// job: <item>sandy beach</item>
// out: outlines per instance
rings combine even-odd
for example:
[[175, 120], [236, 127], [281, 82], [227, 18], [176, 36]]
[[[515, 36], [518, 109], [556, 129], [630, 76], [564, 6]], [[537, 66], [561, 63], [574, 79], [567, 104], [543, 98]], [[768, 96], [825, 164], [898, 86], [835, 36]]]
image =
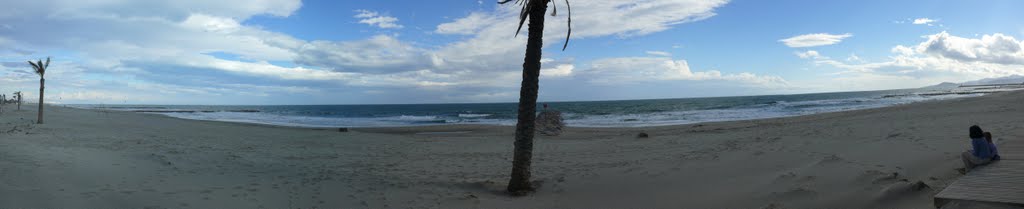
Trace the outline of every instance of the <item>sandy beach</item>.
[[[541, 188], [530, 196], [515, 198], [503, 194], [510, 167], [514, 127], [473, 125], [354, 129], [345, 133], [332, 129], [297, 128], [178, 119], [161, 115], [48, 106], [45, 125], [34, 124], [35, 105], [24, 105], [22, 111], [13, 111], [9, 104], [0, 118], [0, 208], [445, 208], [932, 208], [932, 196], [959, 176], [959, 152], [968, 148], [967, 127], [976, 123], [1002, 140], [1020, 140], [1024, 134], [1024, 90], [977, 97], [925, 102], [890, 107], [785, 118], [641, 128], [568, 128], [562, 136], [537, 138], [533, 173]], [[650, 138], [636, 138], [639, 132], [649, 133]]]

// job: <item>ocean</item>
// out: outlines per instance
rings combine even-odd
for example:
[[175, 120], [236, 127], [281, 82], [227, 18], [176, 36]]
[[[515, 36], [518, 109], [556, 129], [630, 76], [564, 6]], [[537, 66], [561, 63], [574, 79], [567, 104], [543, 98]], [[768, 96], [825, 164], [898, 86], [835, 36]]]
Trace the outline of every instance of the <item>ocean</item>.
[[[575, 127], [634, 127], [688, 124], [705, 122], [745, 120], [793, 116], [882, 107], [923, 101], [978, 96], [982, 94], [922, 95], [923, 89], [897, 90], [781, 95], [699, 98], [605, 101], [559, 102], [542, 102], [537, 105], [539, 111], [545, 103], [550, 109], [561, 111], [567, 125]], [[178, 118], [305, 127], [384, 127], [461, 124], [515, 125], [517, 103], [479, 103], [475, 104], [395, 104], [373, 105], [129, 105], [87, 104], [69, 105], [78, 108], [102, 109], [160, 114]]]

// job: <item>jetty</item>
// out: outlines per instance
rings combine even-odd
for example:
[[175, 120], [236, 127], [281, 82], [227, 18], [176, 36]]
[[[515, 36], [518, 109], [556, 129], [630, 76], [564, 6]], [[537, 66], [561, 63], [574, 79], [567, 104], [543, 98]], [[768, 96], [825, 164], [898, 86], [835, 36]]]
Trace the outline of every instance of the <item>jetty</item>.
[[1024, 90], [1024, 83], [1006, 83], [1004, 84], [990, 84], [968, 85], [959, 85], [954, 89], [936, 91], [917, 93], [913, 93], [894, 95], [887, 95], [882, 98], [891, 97], [895, 97], [911, 95], [926, 96], [960, 95], [979, 94], [984, 94], [1002, 92], [1009, 91]]
[[958, 87], [963, 88], [967, 88], [986, 87], [994, 87], [998, 88], [1002, 87], [1019, 88], [1024, 87], [1024, 83], [1008, 83], [1004, 84], [990, 84], [970, 85], [961, 85]]
[[998, 150], [1002, 159], [993, 163], [973, 169], [964, 176], [949, 185], [934, 196], [935, 207], [939, 208], [953, 201], [978, 202], [989, 204], [998, 204], [1024, 208], [1024, 140], [1015, 140], [999, 144]]

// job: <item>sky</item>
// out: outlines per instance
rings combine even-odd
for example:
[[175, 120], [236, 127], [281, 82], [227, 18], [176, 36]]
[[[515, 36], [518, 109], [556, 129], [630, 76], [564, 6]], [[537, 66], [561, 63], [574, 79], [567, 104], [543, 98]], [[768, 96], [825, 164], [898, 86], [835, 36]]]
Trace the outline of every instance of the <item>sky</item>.
[[[0, 75], [0, 93], [23, 92], [27, 98], [38, 98], [38, 77], [25, 61], [53, 57], [46, 75], [46, 102], [70, 104], [339, 104], [480, 103], [518, 101], [527, 30], [516, 36], [518, 7], [488, 1], [458, 0], [409, 1], [191, 0], [162, 1], [108, 0], [0, 0]], [[1024, 1], [919, 1], [887, 0], [838, 1], [787, 0], [571, 0], [572, 34], [567, 50], [560, 50], [566, 36], [568, 11], [564, 1], [553, 1], [559, 12], [546, 18], [539, 101], [581, 101], [784, 94], [914, 88], [946, 82], [959, 82], [1024, 73], [1024, 64]]]

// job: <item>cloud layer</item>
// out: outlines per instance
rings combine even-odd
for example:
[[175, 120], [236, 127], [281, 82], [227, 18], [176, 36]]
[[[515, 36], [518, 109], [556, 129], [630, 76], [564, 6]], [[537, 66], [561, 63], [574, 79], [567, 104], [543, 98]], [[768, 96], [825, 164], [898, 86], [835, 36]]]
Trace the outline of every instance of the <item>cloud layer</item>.
[[948, 81], [959, 81], [1024, 74], [1024, 43], [1011, 36], [999, 33], [981, 36], [981, 38], [966, 38], [952, 35], [944, 31], [939, 33], [925, 36], [926, 40], [913, 46], [898, 45], [891, 48], [891, 54], [885, 61], [865, 62], [859, 58], [855, 61], [848, 60], [845, 62], [824, 56], [814, 50], [796, 53], [798, 57], [811, 60], [816, 65], [833, 67], [843, 70], [835, 75], [843, 75], [832, 82], [840, 82], [869, 89], [902, 88], [926, 86]]
[[385, 29], [399, 29], [405, 27], [397, 23], [399, 19], [392, 16], [382, 15], [378, 12], [365, 10], [356, 10], [357, 13], [354, 17], [359, 19], [359, 23], [370, 25]]
[[[43, 0], [12, 2], [0, 10], [0, 60], [21, 60], [60, 51], [55, 70], [48, 76], [51, 101], [69, 103], [91, 103], [125, 99], [134, 103], [204, 103], [219, 104], [237, 101], [246, 103], [382, 103], [425, 102], [477, 102], [514, 101], [521, 77], [521, 66], [526, 36], [514, 37], [517, 8], [501, 5], [490, 11], [476, 11], [433, 26], [429, 35], [453, 41], [427, 44], [401, 39], [399, 33], [370, 35], [348, 40], [306, 40], [245, 22], [254, 16], [290, 17], [303, 5], [299, 0], [257, 0], [241, 5], [224, 1], [89, 1]], [[628, 85], [653, 83], [674, 84], [702, 81], [733, 83], [743, 86], [776, 87], [789, 85], [780, 77], [741, 72], [727, 73], [716, 70], [691, 71], [686, 61], [666, 51], [646, 51], [651, 57], [601, 57], [579, 60], [570, 54], [547, 53], [541, 73], [543, 82], [556, 81], [581, 89], [613, 83]], [[574, 39], [605, 37], [620, 39], [642, 36], [667, 30], [674, 26], [714, 17], [716, 9], [728, 3], [724, 0], [656, 0], [634, 1], [596, 0], [573, 2], [573, 13], [580, 14], [573, 19]], [[355, 10], [352, 22], [393, 31], [407, 29], [398, 18], [370, 10]], [[32, 86], [36, 78], [17, 65], [4, 63], [0, 68], [0, 81], [18, 86]], [[565, 16], [549, 17], [545, 34], [546, 46], [558, 43], [565, 37]], [[42, 34], [43, 26], [63, 28]]]
[[930, 24], [937, 21], [938, 20], [935, 20], [927, 18], [916, 18], [918, 19], [914, 19], [914, 22], [913, 20], [912, 24], [919, 25], [926, 24]]
[[823, 46], [836, 44], [847, 38], [854, 36], [850, 33], [842, 34], [814, 33], [816, 34], [810, 34], [800, 35], [784, 39], [778, 40], [781, 42], [790, 47], [797, 48], [808, 47]]
[[590, 82], [605, 84], [625, 84], [637, 82], [676, 81], [702, 81], [706, 80], [717, 81], [731, 81], [739, 84], [754, 85], [761, 87], [784, 87], [789, 84], [779, 76], [760, 76], [750, 73], [726, 74], [716, 70], [702, 71], [692, 71], [686, 60], [676, 60], [666, 57], [624, 57], [622, 58], [611, 58], [596, 60], [591, 63], [591, 67], [581, 72], [581, 76], [587, 77]]

